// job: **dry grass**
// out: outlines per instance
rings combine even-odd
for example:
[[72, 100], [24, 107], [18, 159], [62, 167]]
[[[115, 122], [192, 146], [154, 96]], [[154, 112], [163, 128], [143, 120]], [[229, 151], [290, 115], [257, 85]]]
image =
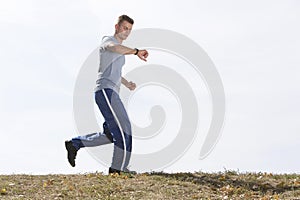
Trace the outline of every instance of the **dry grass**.
[[105, 175], [98, 173], [71, 175], [0, 175], [0, 199], [261, 199], [265, 200], [270, 199], [300, 199], [300, 175], [294, 174], [288, 174], [276, 175], [265, 173], [239, 173], [231, 171], [227, 171], [220, 173], [179, 173], [175, 174], [157, 173], [130, 175]]

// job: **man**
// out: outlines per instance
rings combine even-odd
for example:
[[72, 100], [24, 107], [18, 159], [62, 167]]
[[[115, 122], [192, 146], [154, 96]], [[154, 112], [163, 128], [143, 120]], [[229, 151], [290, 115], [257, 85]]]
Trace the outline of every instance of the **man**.
[[96, 82], [95, 95], [95, 100], [98, 107], [103, 116], [105, 121], [103, 125], [103, 133], [95, 133], [83, 136], [76, 137], [69, 141], [65, 141], [65, 146], [68, 153], [68, 160], [71, 166], [75, 167], [75, 160], [77, 152], [80, 148], [97, 146], [111, 143], [114, 142], [114, 148], [112, 162], [109, 172], [110, 173], [130, 172], [127, 167], [130, 159], [132, 147], [132, 141], [131, 124], [124, 106], [119, 96], [119, 92], [121, 83], [125, 85], [128, 89], [133, 90], [136, 88], [136, 84], [127, 80], [121, 76], [122, 68], [125, 63], [125, 55], [135, 54], [142, 60], [147, 61], [148, 54], [147, 50], [142, 50], [130, 48], [122, 45], [122, 42], [127, 39], [132, 29], [134, 22], [135, 21], [126, 15], [121, 15], [118, 19], [117, 23], [115, 26], [115, 34], [112, 36], [107, 36], [103, 37], [100, 47], [100, 64], [98, 72], [98, 78]]

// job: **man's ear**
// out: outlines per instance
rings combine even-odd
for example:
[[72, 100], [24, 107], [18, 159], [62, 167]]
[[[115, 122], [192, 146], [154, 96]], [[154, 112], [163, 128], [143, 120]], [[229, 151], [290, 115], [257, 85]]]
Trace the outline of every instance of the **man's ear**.
[[115, 31], [117, 34], [117, 30], [119, 29], [119, 24], [115, 24]]

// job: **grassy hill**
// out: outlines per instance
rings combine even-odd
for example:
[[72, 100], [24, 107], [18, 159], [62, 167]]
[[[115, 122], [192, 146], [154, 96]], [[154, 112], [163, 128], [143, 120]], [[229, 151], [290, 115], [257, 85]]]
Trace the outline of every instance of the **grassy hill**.
[[261, 199], [265, 200], [270, 199], [300, 199], [300, 175], [294, 174], [286, 174], [278, 175], [266, 173], [239, 173], [231, 171], [226, 171], [221, 173], [205, 173], [201, 172], [193, 173], [178, 173], [174, 174], [158, 173], [131, 175], [104, 175], [101, 173], [97, 173], [70, 175], [0, 175], [0, 199]]

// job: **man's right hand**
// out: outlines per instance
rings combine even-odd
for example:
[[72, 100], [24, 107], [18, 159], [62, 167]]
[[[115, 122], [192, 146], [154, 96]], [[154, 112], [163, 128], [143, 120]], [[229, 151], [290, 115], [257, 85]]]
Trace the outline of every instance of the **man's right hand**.
[[137, 55], [141, 60], [146, 61], [148, 60], [146, 60], [148, 56], [148, 51], [146, 50], [139, 50]]

